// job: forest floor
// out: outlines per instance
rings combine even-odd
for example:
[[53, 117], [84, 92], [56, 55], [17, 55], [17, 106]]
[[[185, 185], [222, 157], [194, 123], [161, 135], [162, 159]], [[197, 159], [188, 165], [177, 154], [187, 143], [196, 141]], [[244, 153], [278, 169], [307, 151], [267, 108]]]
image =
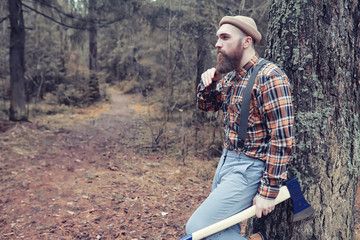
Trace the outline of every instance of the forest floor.
[[[123, 95], [112, 89], [110, 102], [86, 109], [78, 110], [70, 114], [60, 114], [37, 118], [27, 123], [0, 122], [0, 239], [110, 239], [133, 240], [177, 239], [185, 235], [185, 224], [190, 215], [209, 193], [213, 174], [217, 160], [211, 161], [197, 157], [187, 156], [185, 162], [174, 155], [151, 151], [149, 136], [149, 129], [142, 113], [146, 107], [143, 98], [135, 95]], [[359, 239], [359, 225], [357, 220], [356, 229], [356, 239]], [[169, 126], [168, 131], [176, 133], [176, 126]], [[357, 202], [357, 217], [360, 208]]]

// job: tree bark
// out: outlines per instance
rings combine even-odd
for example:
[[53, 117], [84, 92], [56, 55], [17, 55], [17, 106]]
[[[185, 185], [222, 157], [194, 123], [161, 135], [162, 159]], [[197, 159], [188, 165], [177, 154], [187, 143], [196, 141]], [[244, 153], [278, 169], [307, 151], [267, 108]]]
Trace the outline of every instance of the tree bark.
[[298, 177], [301, 182], [303, 192], [305, 197], [315, 210], [314, 216], [298, 223], [291, 223], [292, 211], [289, 202], [279, 206], [270, 216], [255, 221], [255, 232], [261, 230], [266, 233], [267, 239], [354, 239], [355, 211], [354, 207], [359, 173], [358, 169], [360, 156], [359, 96], [360, 90], [359, 74], [360, 38], [360, 5], [359, 1], [297, 0], [273, 0], [270, 11], [266, 57], [280, 65], [289, 77], [293, 90], [295, 114], [295, 127], [296, 149], [289, 177]]
[[92, 18], [90, 21], [90, 26], [88, 31], [89, 35], [89, 69], [92, 70], [97, 71], [97, 31], [94, 18], [93, 20]]
[[26, 121], [28, 118], [26, 108], [25, 85], [25, 77], [24, 79], [25, 65], [24, 55], [25, 47], [25, 31], [23, 15], [22, 6], [22, 0], [9, 0], [8, 5], [9, 3], [10, 23], [11, 28], [10, 39], [10, 82], [11, 80], [10, 89], [11, 94], [10, 101], [10, 115], [9, 117], [11, 121]]
[[95, 9], [96, 11], [96, 0], [89, 0], [89, 31], [88, 29], [89, 37], [89, 62], [90, 78], [89, 82], [90, 94], [89, 98], [91, 102], [94, 102], [100, 99], [100, 92], [99, 81], [97, 72], [98, 68], [97, 59], [97, 30], [95, 17], [96, 15]]

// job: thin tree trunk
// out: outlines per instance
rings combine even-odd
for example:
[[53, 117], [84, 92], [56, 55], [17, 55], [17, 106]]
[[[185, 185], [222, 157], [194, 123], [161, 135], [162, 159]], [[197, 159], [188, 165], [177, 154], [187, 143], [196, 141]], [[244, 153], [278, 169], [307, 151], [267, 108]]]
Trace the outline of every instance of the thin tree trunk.
[[22, 6], [21, 0], [9, 0], [8, 5], [9, 3], [10, 23], [11, 27], [10, 42], [10, 82], [11, 80], [10, 89], [11, 93], [10, 106], [10, 117], [9, 115], [11, 121], [26, 121], [28, 118], [26, 108], [25, 85], [25, 77], [24, 79], [25, 65], [24, 55], [25, 47], [25, 31], [23, 15]]
[[88, 34], [89, 32], [89, 61], [90, 79], [89, 81], [90, 95], [89, 97], [91, 102], [94, 102], [100, 99], [100, 92], [99, 81], [97, 71], [98, 71], [97, 56], [97, 30], [95, 21], [96, 11], [95, 13], [96, 7], [96, 0], [89, 0], [89, 18], [90, 18]]
[[89, 69], [92, 70], [97, 71], [97, 31], [94, 18], [90, 20], [90, 25], [88, 33], [89, 33], [89, 50], [90, 54], [89, 55]]
[[[202, 36], [201, 38], [202, 33], [200, 32], [201, 30], [199, 29], [199, 33], [200, 37], [196, 39], [196, 49], [197, 53], [196, 70], [196, 79], [194, 92], [196, 92], [196, 89], [201, 80], [201, 75], [205, 70], [205, 59], [207, 48], [206, 50], [205, 40]], [[193, 114], [195, 118], [195, 122], [194, 141], [195, 139], [194, 147], [196, 154], [199, 149], [198, 132], [200, 129], [201, 124], [202, 126], [202, 119], [201, 115], [203, 115], [203, 114], [200, 110], [196, 108]], [[197, 101], [196, 96], [195, 94], [194, 97], [195, 102]]]
[[317, 239], [321, 240], [326, 239], [354, 239], [355, 212], [354, 207], [357, 187], [360, 152], [359, 100], [359, 68], [360, 30], [359, 19], [360, 5], [359, 1], [329, 1], [325, 0], [315, 1], [298, 0], [292, 1], [277, 0], [272, 3], [269, 22], [268, 35], [267, 57], [281, 65], [289, 77], [293, 88], [295, 112], [296, 141], [297, 147], [291, 170], [290, 177], [297, 177], [301, 180], [303, 192], [316, 211], [313, 217], [295, 224], [290, 222], [291, 216], [291, 209], [288, 203], [279, 207], [269, 216], [258, 221], [255, 225], [255, 231], [262, 229], [269, 239]]

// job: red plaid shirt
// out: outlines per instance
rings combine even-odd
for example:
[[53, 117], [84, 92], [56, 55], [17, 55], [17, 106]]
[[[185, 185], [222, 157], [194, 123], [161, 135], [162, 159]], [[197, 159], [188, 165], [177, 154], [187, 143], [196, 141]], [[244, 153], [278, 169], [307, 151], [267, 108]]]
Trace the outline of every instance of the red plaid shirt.
[[243, 68], [240, 72], [234, 71], [227, 74], [220, 80], [205, 88], [201, 81], [198, 87], [197, 96], [199, 108], [206, 111], [217, 111], [222, 109], [223, 113], [224, 135], [224, 147], [229, 150], [237, 151], [238, 153], [243, 152], [247, 155], [265, 161], [265, 167], [262, 179], [258, 190], [258, 194], [267, 199], [274, 199], [278, 194], [281, 185], [287, 177], [287, 165], [292, 159], [292, 154], [294, 146], [293, 125], [294, 119], [291, 92], [286, 74], [273, 63], [267, 63], [261, 68], [256, 77], [254, 86], [252, 92], [247, 132], [244, 149], [237, 149], [239, 118], [243, 95], [246, 86], [254, 67], [261, 60], [256, 54]]

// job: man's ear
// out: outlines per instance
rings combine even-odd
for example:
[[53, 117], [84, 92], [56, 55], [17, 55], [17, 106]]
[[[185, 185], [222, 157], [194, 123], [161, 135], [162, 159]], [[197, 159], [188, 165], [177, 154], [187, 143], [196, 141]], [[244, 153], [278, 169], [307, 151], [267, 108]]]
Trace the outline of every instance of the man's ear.
[[250, 47], [251, 45], [252, 47], [252, 43], [254, 40], [249, 36], [248, 36], [244, 38], [244, 45], [243, 45], [245, 49]]

